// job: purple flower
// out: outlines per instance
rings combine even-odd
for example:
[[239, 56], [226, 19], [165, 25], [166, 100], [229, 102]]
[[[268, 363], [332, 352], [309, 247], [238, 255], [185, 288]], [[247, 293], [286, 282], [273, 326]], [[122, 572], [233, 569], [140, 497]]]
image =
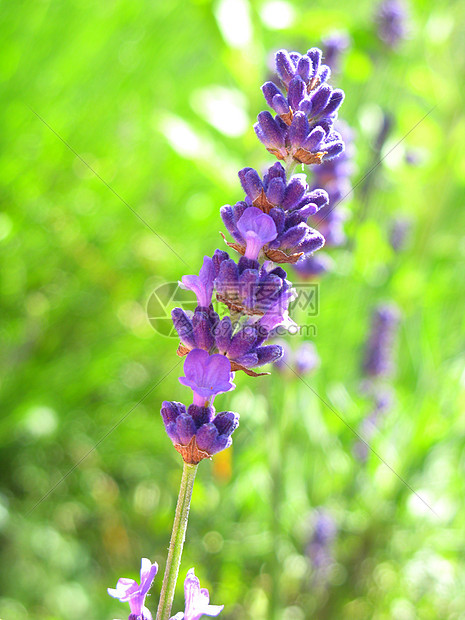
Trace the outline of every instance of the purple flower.
[[263, 246], [276, 238], [277, 234], [275, 223], [271, 217], [258, 208], [254, 207], [248, 207], [237, 221], [237, 228], [239, 232], [244, 239], [246, 243], [245, 257], [252, 260], [257, 260]]
[[193, 291], [197, 298], [199, 307], [207, 307], [210, 305], [213, 291], [213, 283], [215, 275], [215, 270], [212, 258], [205, 256], [204, 259], [202, 268], [201, 268], [198, 276], [194, 275], [187, 275], [182, 277], [182, 287]]
[[407, 11], [404, 3], [399, 0], [385, 0], [379, 4], [377, 11], [376, 18], [378, 25], [378, 35], [381, 40], [393, 49], [397, 47], [402, 40], [406, 38], [408, 31], [408, 27], [407, 23], [408, 17]]
[[344, 145], [338, 133], [334, 131], [332, 126], [337, 116], [337, 112], [344, 99], [343, 90], [331, 88], [326, 82], [330, 74], [329, 66], [321, 64], [322, 52], [317, 48], [311, 48], [305, 55], [280, 49], [276, 54], [276, 70], [282, 84], [283, 91], [273, 82], [266, 82], [262, 88], [265, 99], [276, 114], [275, 118], [268, 112], [262, 112], [258, 115], [257, 122], [254, 128], [259, 139], [274, 156], [287, 162], [294, 160], [308, 165], [318, 163], [335, 157], [343, 151]]
[[182, 349], [178, 354], [184, 354], [195, 348], [202, 348], [210, 353], [217, 352], [226, 356], [231, 362], [231, 370], [245, 370], [273, 362], [281, 356], [282, 352], [281, 348], [275, 345], [262, 345], [268, 336], [268, 331], [256, 323], [247, 323], [238, 329], [234, 329], [231, 319], [227, 316], [220, 320], [218, 315], [212, 309], [205, 313], [204, 309], [197, 307], [192, 319], [180, 308], [175, 308], [172, 312], [173, 322], [181, 341]]
[[200, 584], [199, 580], [194, 573], [194, 567], [188, 571], [184, 584], [185, 596], [185, 612], [180, 612], [169, 620], [199, 620], [204, 615], [215, 617], [219, 615], [224, 608], [224, 605], [209, 605], [209, 594], [208, 590], [204, 588], [200, 588]]
[[211, 456], [229, 447], [232, 443], [231, 435], [239, 423], [239, 415], [230, 411], [217, 413], [212, 406], [201, 406], [193, 404], [186, 409], [184, 404], [174, 401], [164, 401], [162, 404], [161, 413], [166, 432], [177, 450], [182, 456], [185, 462], [191, 464], [197, 464], [203, 459]]
[[[275, 262], [295, 262], [305, 253], [312, 253], [324, 246], [324, 236], [306, 224], [307, 219], [327, 204], [328, 197], [325, 191], [318, 189], [309, 192], [307, 184], [300, 175], [292, 177], [288, 183], [284, 169], [280, 163], [276, 163], [268, 169], [262, 180], [253, 168], [245, 168], [239, 172], [241, 183], [246, 193], [245, 201], [238, 202], [233, 206], [227, 205], [221, 208], [222, 220], [237, 243], [230, 245], [243, 254], [247, 251], [245, 247], [245, 228], [238, 224], [249, 210], [247, 204], [259, 207], [254, 213], [255, 218], [259, 217], [259, 209], [266, 212], [274, 225], [273, 229], [270, 220], [264, 218], [262, 223], [267, 225], [269, 230], [273, 230], [277, 234], [264, 236], [262, 240], [268, 239], [266, 245], [257, 239], [256, 246], [261, 246], [266, 257]], [[256, 248], [249, 256], [254, 256], [258, 253]]]
[[273, 267], [267, 262], [260, 268], [258, 261], [249, 260], [245, 257], [241, 257], [237, 264], [231, 259], [225, 260], [221, 265], [215, 284], [217, 292], [217, 299], [228, 306], [232, 312], [254, 316], [260, 316], [274, 310], [278, 307], [286, 310], [295, 293], [287, 279], [287, 273], [280, 267]]
[[179, 378], [180, 383], [192, 389], [194, 404], [203, 407], [209, 402], [213, 402], [214, 398], [217, 394], [226, 392], [236, 388], [235, 384], [232, 381], [231, 364], [225, 356], [217, 354], [211, 355], [206, 351], [199, 349], [194, 349], [187, 355], [184, 365], [184, 371], [186, 376]]
[[121, 578], [117, 581], [116, 589], [108, 588], [107, 590], [109, 595], [120, 600], [122, 602], [128, 602], [131, 610], [130, 620], [152, 620], [152, 616], [150, 612], [144, 605], [147, 594], [159, 569], [157, 563], [152, 564], [150, 560], [142, 557], [140, 575], [140, 586], [135, 580], [126, 578]]
[[[310, 122], [304, 112], [300, 111], [294, 114], [289, 126], [278, 116], [274, 118], [267, 112], [263, 112], [258, 115], [258, 122], [253, 126], [260, 141], [266, 146], [267, 150], [281, 160], [293, 160], [307, 165], [319, 164], [324, 160], [328, 160], [337, 156], [344, 151], [344, 144], [339, 133], [333, 130], [332, 125], [334, 119], [328, 119], [318, 120], [316, 125]], [[342, 102], [342, 97], [338, 91], [337, 96], [338, 105]], [[273, 140], [270, 139], [270, 132], [273, 128]]]
[[393, 344], [400, 318], [400, 313], [396, 306], [392, 304], [384, 304], [377, 307], [373, 313], [371, 329], [366, 348], [363, 364], [363, 369], [366, 374], [372, 377], [389, 375], [393, 369], [393, 365], [392, 354]]
[[330, 70], [328, 66], [321, 64], [322, 56], [322, 52], [317, 48], [310, 48], [304, 56], [297, 52], [289, 52], [286, 50], [280, 50], [275, 54], [276, 71], [287, 91], [290, 87], [292, 80], [298, 77], [303, 81], [308, 90], [312, 90], [320, 84], [324, 83], [330, 76]]
[[245, 168], [239, 171], [238, 175], [243, 189], [246, 194], [245, 202], [250, 205], [257, 206], [267, 213], [273, 207], [279, 207], [284, 211], [293, 211], [306, 208], [308, 215], [315, 213], [327, 202], [327, 195], [319, 189], [311, 193], [303, 175], [294, 175], [288, 182], [285, 170], [281, 163], [277, 162], [268, 168], [262, 180], [254, 168]]
[[288, 152], [286, 147], [287, 131], [287, 125], [278, 117], [274, 118], [268, 111], [258, 113], [257, 122], [254, 126], [254, 129], [258, 138], [264, 145], [270, 153], [274, 155], [281, 160], [285, 160], [288, 156]]

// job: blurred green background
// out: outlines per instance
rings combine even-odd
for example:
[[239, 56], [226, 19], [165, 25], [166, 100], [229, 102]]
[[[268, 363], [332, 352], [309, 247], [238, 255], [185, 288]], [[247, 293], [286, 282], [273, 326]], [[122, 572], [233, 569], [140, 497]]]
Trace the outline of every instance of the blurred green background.
[[[181, 472], [180, 458], [163, 431], [159, 410], [162, 399], [187, 401], [189, 392], [176, 381], [182, 369], [174, 340], [156, 332], [147, 319], [147, 302], [156, 286], [198, 271], [203, 255], [222, 245], [218, 207], [243, 198], [236, 171], [245, 165], [261, 168], [274, 162], [256, 139], [251, 125], [264, 104], [259, 88], [268, 75], [270, 54], [281, 46], [304, 51], [334, 30], [348, 31], [352, 43], [332, 84], [344, 88], [347, 96], [339, 114], [356, 132], [357, 183], [373, 163], [374, 145], [384, 111], [396, 120], [383, 153], [393, 150], [375, 171], [368, 199], [356, 188], [349, 201], [348, 244], [330, 252], [336, 269], [320, 281], [320, 314], [312, 320], [322, 367], [304, 381], [276, 372], [259, 380], [236, 374], [237, 391], [218, 398], [217, 407], [238, 411], [242, 417], [231, 451], [199, 468], [174, 611], [183, 609], [182, 578], [192, 565], [227, 619], [410, 619], [465, 618], [464, 524], [465, 423], [464, 282], [465, 265], [464, 152], [465, 3], [410, 2], [410, 36], [395, 52], [377, 40], [372, 3], [363, 0], [340, 3], [258, 0], [111, 1], [2, 2], [1, 131], [1, 333], [0, 619], [59, 620], [125, 618], [129, 610], [106, 594], [120, 576], [137, 576], [141, 556], [148, 556], [161, 565], [147, 606], [156, 609]], [[353, 457], [355, 432], [360, 425], [372, 406], [361, 390], [360, 358], [374, 304], [392, 299], [402, 310], [395, 379], [396, 403], [370, 441], [397, 476], [372, 453], [365, 464]], [[337, 531], [327, 551], [331, 560], [321, 572], [306, 552], [319, 508], [331, 515]], [[394, 253], [388, 241], [391, 222], [401, 214], [412, 222], [411, 239], [404, 251]], [[272, 438], [277, 424], [283, 430], [279, 463]], [[420, 164], [407, 165], [407, 152], [415, 151]], [[301, 336], [289, 339], [295, 349]]]

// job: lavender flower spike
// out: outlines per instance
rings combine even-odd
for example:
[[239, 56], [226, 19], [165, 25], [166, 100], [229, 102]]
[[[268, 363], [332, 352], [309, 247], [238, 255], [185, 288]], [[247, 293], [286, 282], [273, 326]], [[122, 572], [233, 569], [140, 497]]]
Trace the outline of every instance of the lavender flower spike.
[[199, 580], [194, 573], [194, 567], [188, 571], [184, 584], [185, 596], [185, 612], [180, 612], [169, 620], [199, 620], [203, 615], [207, 615], [211, 617], [217, 617], [224, 608], [224, 605], [209, 605], [209, 591], [205, 588], [200, 588], [200, 584]]
[[376, 18], [378, 23], [378, 37], [391, 48], [395, 49], [408, 34], [408, 16], [406, 8], [401, 0], [383, 0], [378, 6]]
[[108, 588], [107, 590], [109, 595], [120, 600], [122, 602], [129, 602], [131, 613], [128, 620], [152, 620], [151, 612], [144, 606], [146, 596], [158, 571], [158, 566], [156, 562], [152, 564], [150, 560], [142, 557], [140, 575], [140, 586], [135, 580], [126, 578], [120, 578], [117, 583], [116, 589]]
[[215, 275], [215, 271], [212, 258], [205, 256], [202, 267], [200, 270], [199, 275], [187, 275], [182, 277], [182, 284], [183, 288], [192, 290], [196, 295], [199, 307], [209, 307], [211, 301], [213, 290], [213, 283]]
[[237, 222], [237, 228], [246, 242], [246, 246], [245, 257], [253, 260], [257, 259], [263, 246], [277, 237], [277, 231], [275, 223], [271, 217], [258, 208], [253, 206], [246, 209]]
[[180, 383], [192, 389], [194, 394], [193, 398], [194, 404], [201, 407], [205, 407], [209, 402], [212, 403], [215, 395], [229, 391], [236, 387], [232, 380], [231, 366], [230, 362], [224, 355], [216, 354], [210, 356], [207, 351], [200, 349], [193, 349], [187, 356], [184, 365], [184, 371], [186, 376], [179, 378]]
[[397, 307], [393, 304], [381, 304], [373, 312], [371, 328], [369, 338], [366, 347], [363, 369], [367, 375], [373, 377], [389, 375], [393, 369], [392, 351], [397, 329], [400, 319], [400, 313]]

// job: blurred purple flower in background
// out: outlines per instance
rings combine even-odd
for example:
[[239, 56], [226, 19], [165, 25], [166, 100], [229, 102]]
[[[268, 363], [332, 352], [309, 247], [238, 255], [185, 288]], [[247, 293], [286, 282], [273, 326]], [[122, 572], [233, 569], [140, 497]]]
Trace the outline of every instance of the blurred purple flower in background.
[[385, 0], [378, 5], [376, 16], [376, 20], [378, 25], [378, 35], [380, 39], [390, 47], [394, 49], [407, 37], [408, 31], [408, 14], [406, 6], [401, 0]]
[[318, 576], [323, 577], [333, 562], [332, 545], [337, 534], [337, 526], [331, 514], [325, 508], [318, 508], [315, 512], [313, 519], [313, 532], [306, 549], [307, 554]]
[[315, 345], [311, 342], [303, 342], [294, 352], [290, 347], [285, 340], [278, 340], [279, 344], [283, 350], [283, 356], [275, 362], [275, 367], [282, 372], [290, 371], [298, 375], [303, 375], [308, 374], [317, 369], [320, 364], [320, 360]]
[[380, 305], [374, 309], [371, 321], [371, 327], [362, 366], [366, 378], [362, 385], [362, 393], [366, 394], [373, 402], [371, 412], [363, 418], [359, 426], [359, 432], [360, 438], [354, 443], [353, 452], [355, 457], [364, 463], [367, 459], [369, 454], [369, 443], [380, 424], [382, 419], [392, 407], [394, 400], [394, 390], [383, 382], [394, 370], [394, 344], [400, 320], [400, 312], [396, 305], [391, 303]]
[[401, 216], [398, 216], [393, 219], [389, 233], [389, 241], [392, 248], [397, 252], [398, 252], [404, 249], [408, 243], [412, 227], [412, 220]]
[[388, 413], [392, 406], [394, 401], [394, 390], [388, 386], [383, 386], [376, 389], [372, 395], [374, 402], [372, 410], [362, 421], [359, 427], [359, 433], [363, 440], [357, 439], [353, 447], [354, 456], [360, 461], [365, 463], [368, 458], [370, 449], [368, 444], [375, 434], [384, 416]]
[[158, 567], [157, 563], [152, 564], [150, 560], [142, 557], [140, 573], [140, 585], [135, 580], [127, 578], [120, 578], [117, 583], [116, 589], [108, 588], [107, 590], [109, 595], [120, 600], [122, 602], [128, 602], [130, 607], [131, 613], [128, 620], [152, 620], [151, 612], [144, 606], [146, 596], [158, 571]]
[[199, 620], [204, 615], [212, 617], [217, 617], [224, 608], [224, 605], [209, 605], [209, 591], [205, 588], [200, 588], [200, 584], [199, 580], [194, 573], [194, 567], [188, 571], [184, 584], [185, 598], [185, 611], [178, 613], [169, 620]]
[[340, 69], [341, 58], [344, 53], [350, 47], [350, 36], [345, 32], [334, 32], [323, 38], [322, 42], [323, 50], [323, 57], [326, 63], [331, 69], [333, 73], [338, 72]]
[[370, 335], [366, 347], [363, 368], [365, 374], [371, 377], [386, 376], [392, 373], [394, 367], [393, 362], [393, 349], [394, 341], [400, 319], [400, 313], [397, 307], [393, 303], [379, 305], [373, 312]]

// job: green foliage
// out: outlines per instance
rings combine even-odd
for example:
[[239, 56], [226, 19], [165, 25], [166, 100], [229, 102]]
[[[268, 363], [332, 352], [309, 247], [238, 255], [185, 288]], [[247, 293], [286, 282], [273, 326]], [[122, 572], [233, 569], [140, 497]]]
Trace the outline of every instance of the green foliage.
[[[373, 165], [373, 146], [383, 110], [394, 115], [395, 125], [366, 199], [361, 181], [350, 198], [349, 246], [331, 253], [337, 268], [320, 282], [320, 311], [313, 320], [322, 368], [304, 381], [277, 373], [259, 380], [237, 375], [237, 391], [218, 399], [218, 406], [240, 411], [241, 423], [227, 457], [200, 464], [181, 574], [193, 566], [215, 603], [225, 603], [224, 619], [339, 618], [363, 620], [463, 618], [465, 613], [463, 552], [464, 386], [465, 157], [463, 149], [464, 3], [440, 4], [422, 0], [411, 3], [412, 33], [396, 53], [383, 48], [374, 34], [372, 2], [236, 2], [239, 21], [224, 16], [225, 1], [21, 2], [2, 5], [2, 87], [0, 175], [3, 208], [0, 219], [2, 377], [0, 524], [0, 619], [68, 620], [125, 617], [126, 610], [105, 594], [120, 575], [135, 576], [142, 555], [164, 566], [181, 470], [180, 459], [164, 432], [159, 411], [162, 399], [187, 400], [187, 391], [176, 381], [182, 367], [175, 340], [156, 333], [147, 319], [146, 304], [157, 285], [198, 271], [203, 255], [221, 246], [219, 206], [242, 198], [236, 171], [246, 165], [262, 167], [273, 162], [253, 135], [252, 122], [263, 106], [260, 92], [270, 51], [285, 46], [304, 51], [334, 29], [347, 29], [353, 41], [336, 82], [347, 91], [340, 115], [357, 130], [357, 183]], [[372, 453], [365, 465], [353, 458], [354, 432], [370, 409], [360, 392], [360, 355], [374, 303], [393, 299], [402, 309], [395, 405], [370, 443], [389, 468]], [[324, 583], [319, 582], [305, 550], [317, 506], [326, 506], [338, 524], [333, 564]], [[408, 216], [414, 225], [410, 245], [397, 255], [388, 244], [388, 230], [395, 215]], [[273, 6], [284, 7], [292, 23], [273, 22]], [[421, 154], [417, 168], [404, 163], [409, 148]], [[147, 604], [154, 610], [161, 583], [159, 574]], [[270, 428], [283, 429], [278, 452]], [[249, 8], [250, 36], [240, 10]], [[179, 581], [176, 610], [182, 608], [182, 585]], [[275, 593], [277, 613], [269, 609]]]

